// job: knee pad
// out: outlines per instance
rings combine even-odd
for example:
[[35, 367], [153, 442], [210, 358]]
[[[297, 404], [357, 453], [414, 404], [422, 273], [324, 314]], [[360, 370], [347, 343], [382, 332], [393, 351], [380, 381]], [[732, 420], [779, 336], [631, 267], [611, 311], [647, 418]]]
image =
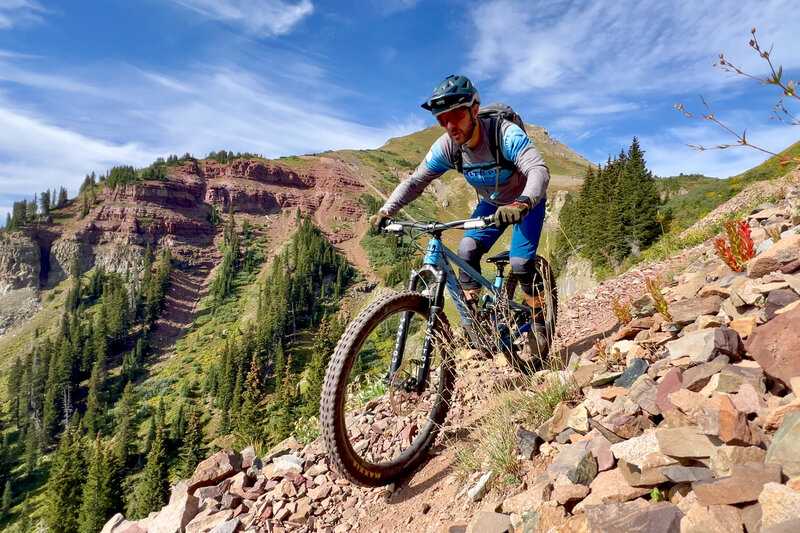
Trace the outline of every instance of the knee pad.
[[517, 278], [524, 293], [529, 296], [536, 295], [542, 292], [544, 288], [544, 281], [535, 266], [535, 259], [511, 257], [510, 262], [512, 274]]
[[[481, 242], [469, 237], [464, 237], [461, 241], [458, 248], [458, 256], [477, 271], [481, 272], [480, 263], [480, 258], [489, 250]], [[464, 289], [479, 289], [481, 285], [462, 270], [459, 273], [459, 282]]]

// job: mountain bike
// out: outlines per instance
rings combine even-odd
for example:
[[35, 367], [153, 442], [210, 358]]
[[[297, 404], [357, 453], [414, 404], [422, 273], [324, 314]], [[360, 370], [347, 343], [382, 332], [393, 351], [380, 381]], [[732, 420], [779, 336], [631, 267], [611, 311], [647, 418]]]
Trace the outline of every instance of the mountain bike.
[[[454, 229], [484, 228], [493, 222], [493, 216], [448, 222], [427, 222], [390, 221], [383, 229], [398, 235], [408, 235], [413, 244], [422, 236], [429, 236], [421, 267], [411, 271], [407, 290], [385, 294], [374, 301], [353, 320], [339, 341], [327, 369], [321, 399], [320, 422], [328, 454], [337, 470], [351, 482], [369, 486], [387, 485], [410, 474], [424, 459], [435, 440], [449, 410], [455, 376], [453, 354], [456, 338], [443, 311], [446, 288], [473, 342], [483, 352], [504, 354], [514, 368], [526, 373], [534, 371], [546, 357], [554, 335], [557, 310], [557, 296], [554, 277], [546, 260], [537, 256], [533, 291], [542, 303], [541, 313], [536, 316], [539, 341], [543, 329], [547, 342], [531, 343], [533, 322], [531, 308], [513, 300], [515, 282], [503, 276], [510, 259], [508, 250], [486, 260], [497, 268], [494, 282], [489, 281], [442, 243], [442, 232]], [[465, 301], [451, 262], [465, 271], [488, 290], [478, 306]]]

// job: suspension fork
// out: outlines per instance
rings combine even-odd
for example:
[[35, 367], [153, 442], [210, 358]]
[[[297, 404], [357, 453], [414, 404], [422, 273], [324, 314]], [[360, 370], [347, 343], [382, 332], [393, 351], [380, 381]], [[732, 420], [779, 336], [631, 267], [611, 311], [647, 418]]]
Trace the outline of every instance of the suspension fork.
[[[407, 311], [402, 314], [396, 334], [396, 338], [390, 366], [390, 372], [388, 378], [391, 380], [396, 374], [402, 363], [402, 355], [404, 351], [411, 319], [413, 315], [412, 311]], [[415, 291], [419, 282], [419, 271], [412, 269], [409, 280], [408, 291]]]
[[431, 363], [431, 353], [433, 345], [433, 339], [436, 323], [439, 318], [439, 313], [443, 311], [444, 301], [444, 291], [446, 283], [446, 273], [441, 270], [436, 270], [436, 284], [435, 293], [431, 301], [427, 326], [422, 352], [422, 363], [418, 371], [417, 381], [416, 385], [418, 394], [422, 394], [426, 385]]
[[[430, 353], [432, 349], [432, 340], [438, 315], [442, 311], [444, 302], [444, 291], [446, 284], [446, 273], [437, 269], [435, 273], [436, 278], [435, 291], [431, 301], [422, 352], [422, 364], [419, 369], [415, 386], [419, 394], [423, 392], [430, 366]], [[412, 311], [405, 311], [402, 316], [397, 330], [395, 344], [392, 356], [389, 378], [395, 376], [401, 366], [411, 320], [413, 315]], [[419, 271], [412, 270], [409, 281], [408, 290], [416, 291], [419, 281]]]

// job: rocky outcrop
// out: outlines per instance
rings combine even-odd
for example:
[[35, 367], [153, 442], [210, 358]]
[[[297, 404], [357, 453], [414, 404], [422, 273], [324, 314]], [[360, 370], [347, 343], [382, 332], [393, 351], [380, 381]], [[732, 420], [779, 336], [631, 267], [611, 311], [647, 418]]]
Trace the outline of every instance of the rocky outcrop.
[[[102, 189], [97, 203], [86, 216], [67, 221], [62, 216], [58, 224], [42, 221], [41, 226], [52, 234], [40, 242], [19, 231], [0, 242], [0, 293], [25, 287], [39, 288], [40, 281], [50, 286], [68, 277], [73, 260], [77, 257], [79, 271], [84, 272], [96, 266], [108, 271], [126, 274], [139, 271], [146, 245], [170, 247], [176, 260], [185, 268], [202, 259], [204, 249], [210, 246], [220, 228], [208, 221], [212, 208], [223, 214], [233, 205], [234, 212], [262, 215], [297, 209], [306, 214], [317, 214], [323, 230], [338, 244], [357, 237], [354, 231], [325, 227], [329, 220], [338, 226], [362, 218], [364, 212], [354, 200], [365, 189], [355, 174], [342, 162], [336, 159], [310, 157], [300, 170], [260, 159], [238, 160], [226, 165], [212, 161], [192, 162], [171, 169], [167, 181], [150, 181], [134, 185], [119, 184], [112, 190]], [[42, 271], [42, 253], [46, 258], [47, 268]], [[74, 204], [65, 214], [76, 210]]]
[[25, 232], [16, 232], [9, 235], [4, 233], [0, 238], [0, 295], [16, 289], [31, 287], [38, 288], [39, 284], [41, 254], [39, 244]]

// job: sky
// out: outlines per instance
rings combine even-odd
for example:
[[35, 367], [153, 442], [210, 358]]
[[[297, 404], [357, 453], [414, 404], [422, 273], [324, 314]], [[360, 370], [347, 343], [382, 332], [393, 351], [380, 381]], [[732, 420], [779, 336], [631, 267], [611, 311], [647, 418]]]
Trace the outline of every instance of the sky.
[[768, 120], [779, 91], [712, 66], [719, 53], [751, 74], [766, 75], [768, 66], [748, 45], [752, 26], [763, 47], [773, 46], [772, 58], [791, 77], [800, 78], [800, 47], [795, 45], [800, 16], [795, 0], [734, 1], [578, 0], [488, 0], [484, 1], [366, 0], [327, 2], [315, 0], [0, 0], [0, 225], [14, 202], [63, 185], [73, 197], [88, 172], [104, 173], [117, 164], [145, 167], [162, 155], [191, 153], [199, 157], [220, 149], [261, 154], [269, 158], [330, 150], [378, 148], [392, 137], [408, 134], [435, 123], [419, 106], [442, 79], [453, 72], [471, 77], [485, 102], [502, 101], [592, 162], [603, 163], [638, 137], [649, 167], [657, 176], [697, 173], [723, 178], [743, 172], [766, 159], [762, 153], [744, 148], [695, 152], [685, 144], [712, 146], [736, 141], [723, 129], [707, 121], [688, 119], [673, 107], [679, 103], [698, 115], [705, 111], [700, 96], [708, 100], [716, 116], [735, 131], [746, 130], [749, 142], [777, 152], [800, 139], [800, 128]]

